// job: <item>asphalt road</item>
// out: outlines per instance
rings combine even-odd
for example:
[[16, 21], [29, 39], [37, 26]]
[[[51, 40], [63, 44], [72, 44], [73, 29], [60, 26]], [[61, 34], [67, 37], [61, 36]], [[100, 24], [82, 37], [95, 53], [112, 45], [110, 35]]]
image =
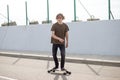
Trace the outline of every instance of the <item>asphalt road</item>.
[[32, 59], [24, 58], [18, 58], [12, 57], [0, 56], [0, 80], [120, 80], [120, 67], [111, 66], [99, 65], [88, 64], [74, 63], [70, 63], [66, 62], [65, 68], [70, 71], [72, 72], [72, 74], [68, 76], [53, 74], [51, 74], [47, 73], [47, 70], [51, 69], [54, 65], [53, 61], [45, 60]]

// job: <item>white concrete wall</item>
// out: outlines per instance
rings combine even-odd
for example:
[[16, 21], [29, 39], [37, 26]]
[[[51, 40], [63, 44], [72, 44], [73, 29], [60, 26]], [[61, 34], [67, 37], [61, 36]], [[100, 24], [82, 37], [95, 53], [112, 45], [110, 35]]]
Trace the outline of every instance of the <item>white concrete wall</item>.
[[[120, 20], [113, 20], [109, 21], [102, 21], [84, 22], [80, 22], [66, 23], [68, 24], [70, 29], [69, 34], [69, 48], [67, 49], [67, 53], [88, 54], [97, 54], [114, 55], [120, 55]], [[51, 31], [50, 33], [51, 25], [53, 24], [42, 24], [38, 25], [22, 26], [0, 27], [0, 50], [18, 50], [25, 51], [23, 50], [34, 51], [40, 51], [51, 52], [51, 45], [50, 41]]]

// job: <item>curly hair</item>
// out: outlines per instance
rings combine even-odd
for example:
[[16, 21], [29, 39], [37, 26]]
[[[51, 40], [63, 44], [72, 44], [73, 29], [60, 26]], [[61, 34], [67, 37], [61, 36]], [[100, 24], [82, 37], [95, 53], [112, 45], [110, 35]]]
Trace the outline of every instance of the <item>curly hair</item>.
[[60, 13], [56, 15], [56, 18], [57, 20], [60, 16], [62, 19], [66, 19], [65, 18], [62, 13]]

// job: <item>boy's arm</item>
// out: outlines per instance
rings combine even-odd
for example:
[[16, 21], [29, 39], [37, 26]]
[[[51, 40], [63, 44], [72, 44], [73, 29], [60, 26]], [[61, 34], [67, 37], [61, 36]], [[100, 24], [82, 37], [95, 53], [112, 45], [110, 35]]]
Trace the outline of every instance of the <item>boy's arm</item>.
[[66, 37], [66, 49], [68, 46], [68, 30], [66, 33], [65, 39]]
[[65, 41], [61, 38], [55, 35], [55, 31], [52, 31], [52, 36], [51, 37], [55, 39], [60, 41], [62, 43]]

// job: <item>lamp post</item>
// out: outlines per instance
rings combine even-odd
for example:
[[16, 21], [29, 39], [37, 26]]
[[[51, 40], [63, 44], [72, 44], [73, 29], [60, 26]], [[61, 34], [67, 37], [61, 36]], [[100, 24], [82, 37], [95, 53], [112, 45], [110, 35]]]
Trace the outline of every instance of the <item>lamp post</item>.
[[49, 0], [47, 0], [47, 23], [49, 23]]
[[8, 25], [9, 27], [9, 5], [7, 5], [7, 13]]
[[74, 21], [76, 21], [76, 0], [74, 0]]
[[111, 9], [110, 0], [108, 0], [108, 19], [111, 20], [111, 15], [110, 17]]
[[28, 25], [28, 17], [27, 6], [27, 2], [25, 2], [25, 6], [26, 18], [26, 25]]

